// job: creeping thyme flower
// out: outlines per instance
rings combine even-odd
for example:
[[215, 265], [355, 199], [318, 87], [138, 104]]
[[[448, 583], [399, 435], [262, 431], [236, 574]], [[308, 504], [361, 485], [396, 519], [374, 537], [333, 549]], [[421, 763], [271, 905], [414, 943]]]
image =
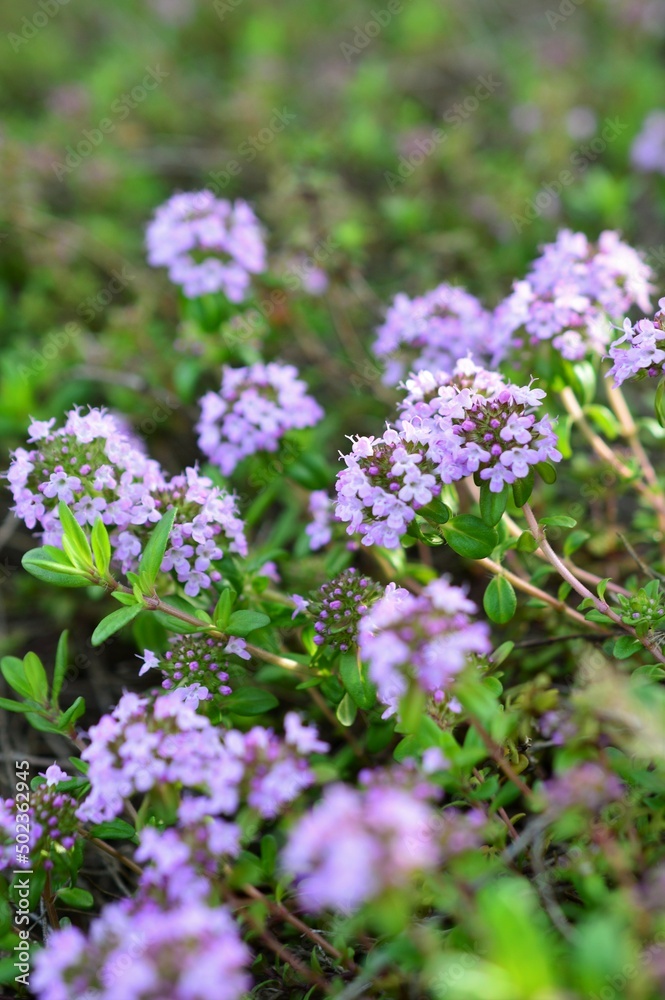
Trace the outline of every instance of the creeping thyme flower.
[[420, 440], [428, 444], [428, 454], [438, 480], [448, 484], [475, 473], [488, 482], [492, 492], [501, 492], [504, 486], [527, 476], [532, 466], [541, 462], [562, 460], [548, 414], [537, 420], [534, 411], [546, 396], [544, 390], [505, 383], [499, 374], [478, 368], [470, 359], [461, 359], [450, 376], [423, 372], [406, 381], [407, 396], [402, 406], [401, 426], [418, 428]]
[[243, 458], [260, 451], [275, 452], [286, 431], [314, 426], [323, 416], [323, 412], [313, 398], [307, 394], [307, 386], [298, 376], [298, 370], [292, 365], [273, 362], [268, 364], [258, 363], [241, 368], [224, 367], [221, 387], [218, 393], [208, 391], [201, 400], [201, 417], [196, 427], [199, 434], [198, 444], [202, 451], [226, 475], [230, 475]]
[[333, 502], [325, 490], [316, 490], [311, 493], [309, 499], [309, 511], [313, 519], [305, 528], [305, 532], [309, 539], [309, 547], [312, 552], [322, 548], [332, 540], [332, 529], [331, 524], [334, 519], [333, 508]]
[[[229, 654], [234, 652], [233, 648], [228, 650], [228, 641], [192, 635], [176, 635], [169, 638], [170, 648], [160, 657], [150, 650], [145, 650], [142, 658], [144, 662], [139, 672], [139, 677], [151, 669], [159, 669], [164, 677], [161, 687], [167, 690], [195, 683], [201, 684], [209, 693], [208, 697], [202, 700], [209, 700], [215, 695], [230, 695], [233, 689], [226, 683], [229, 679], [229, 671], [237, 673], [237, 666], [232, 666], [229, 659]], [[243, 660], [247, 654], [243, 655], [244, 645], [239, 647]]]
[[383, 588], [368, 577], [360, 576], [355, 568], [349, 568], [321, 587], [310, 603], [309, 611], [316, 619], [314, 627], [316, 634], [313, 641], [317, 645], [326, 644], [341, 652], [347, 651], [356, 643], [360, 621], [371, 605], [380, 595]]
[[116, 419], [102, 409], [91, 409], [84, 415], [77, 406], [68, 413], [64, 427], [53, 430], [54, 420], [31, 422], [29, 443], [36, 444], [30, 452], [20, 448], [13, 453], [7, 477], [15, 502], [13, 510], [31, 529], [41, 527], [44, 544], [60, 545], [62, 534], [57, 508], [61, 500], [68, 504], [80, 524], [91, 525], [99, 515], [110, 530], [114, 564], [123, 572], [134, 571], [150, 531], [165, 511], [175, 506], [176, 516], [161, 570], [173, 571], [188, 595], [195, 596], [221, 576], [211, 565], [228, 551], [246, 555], [247, 546], [234, 497], [214, 486], [209, 478], [201, 476], [196, 468], [187, 468], [183, 474], [167, 478], [157, 462], [146, 457], [135, 442], [128, 437]]
[[341, 456], [347, 467], [338, 474], [336, 486], [338, 497], [335, 514], [341, 521], [348, 522], [347, 534], [358, 532], [364, 545], [380, 545], [390, 548], [398, 547], [400, 538], [416, 515], [415, 511], [426, 505], [439, 493], [441, 488], [434, 475], [435, 465], [427, 456], [428, 430], [403, 420], [400, 430], [388, 427], [381, 438], [365, 437], [352, 438], [351, 455]]
[[644, 121], [640, 132], [633, 142], [630, 155], [633, 166], [643, 172], [653, 172], [665, 174], [665, 111], [655, 110], [648, 114]]
[[30, 986], [40, 1000], [79, 1000], [89, 997], [99, 1000], [146, 1000], [150, 998], [190, 1000], [241, 1000], [251, 985], [247, 969], [251, 956], [230, 913], [223, 906], [210, 906], [195, 897], [173, 904], [162, 904], [149, 897], [110, 903], [92, 923], [87, 936], [78, 928], [70, 926], [49, 934], [45, 947], [36, 958]]
[[[583, 234], [562, 229], [554, 243], [546, 245], [523, 281], [516, 282], [512, 293], [497, 308], [494, 315], [495, 331], [500, 342], [513, 337], [521, 328], [525, 331], [530, 342], [549, 341], [566, 357], [575, 360], [590, 352], [604, 354], [612, 334], [612, 322], [625, 315], [634, 304], [647, 312], [650, 308], [651, 280], [653, 276], [651, 269], [639, 253], [621, 240], [616, 232], [606, 231], [601, 234], [597, 244], [591, 244]], [[571, 340], [570, 331], [579, 333], [580, 341]]]
[[166, 898], [170, 903], [183, 902], [196, 897], [205, 900], [210, 891], [210, 879], [214, 877], [225, 859], [237, 856], [240, 851], [241, 830], [235, 823], [208, 817], [192, 823], [187, 823], [187, 799], [184, 808], [180, 811], [178, 828], [170, 828], [159, 832], [153, 827], [147, 826], [140, 832], [140, 844], [135, 855], [136, 860], [144, 867], [139, 886], [139, 892], [158, 898]]
[[[47, 869], [53, 867], [53, 859], [57, 853], [71, 850], [75, 845], [78, 822], [76, 815], [77, 800], [68, 793], [58, 790], [58, 783], [69, 780], [70, 776], [54, 764], [42, 775], [46, 780], [30, 793], [29, 809], [22, 811], [19, 807], [19, 797], [0, 801], [0, 871], [7, 869], [14, 870], [21, 866], [29, 869], [34, 865], [39, 865]], [[28, 835], [27, 853], [20, 849], [24, 846], [17, 841], [17, 822]]]
[[281, 739], [268, 729], [258, 726], [246, 733], [235, 731], [223, 732], [195, 710], [201, 697], [196, 690], [177, 688], [152, 700], [132, 693], [125, 693], [112, 713], [105, 716], [89, 730], [90, 744], [81, 755], [89, 765], [90, 792], [79, 807], [77, 816], [84, 821], [99, 822], [117, 817], [123, 809], [123, 800], [135, 794], [145, 794], [155, 787], [171, 787], [189, 790], [180, 808], [186, 810], [187, 822], [195, 822], [207, 816], [234, 815], [242, 798], [263, 816], [272, 818], [314, 780], [304, 755], [327, 745], [319, 743], [314, 729], [302, 728], [297, 717], [285, 719], [286, 737]]
[[394, 386], [408, 369], [449, 369], [460, 358], [470, 354], [478, 361], [489, 361], [496, 365], [504, 355], [503, 344], [499, 343], [492, 325], [492, 318], [475, 297], [461, 288], [443, 284], [425, 295], [412, 299], [402, 293], [397, 295], [387, 314], [385, 322], [378, 330], [374, 350], [377, 356], [389, 359], [384, 381]]
[[300, 819], [292, 830], [282, 857], [284, 869], [296, 877], [298, 897], [306, 910], [315, 911], [331, 908], [345, 912], [351, 911], [390, 888], [404, 889], [416, 872], [436, 868], [440, 854], [436, 839], [437, 817], [433, 809], [405, 788], [378, 785], [361, 791], [339, 783], [327, 788], [321, 801], [308, 813]]
[[613, 376], [616, 388], [626, 380], [660, 376], [663, 372], [663, 363], [665, 359], [665, 298], [661, 298], [658, 303], [660, 307], [653, 320], [644, 318], [632, 325], [629, 319], [625, 319], [623, 324], [624, 334], [609, 346], [609, 355], [614, 363], [606, 377]]
[[252, 274], [262, 273], [266, 266], [264, 238], [258, 220], [250, 207], [243, 201], [230, 202], [216, 197], [209, 191], [176, 194], [158, 209], [145, 234], [150, 266], [168, 268], [170, 281], [181, 286], [186, 297], [193, 298], [209, 293], [222, 291], [231, 302], [238, 303], [247, 298]]
[[394, 714], [407, 691], [409, 678], [438, 702], [443, 701], [455, 678], [472, 655], [480, 656], [491, 651], [489, 628], [485, 622], [473, 622], [471, 617], [478, 609], [461, 588], [451, 585], [445, 577], [430, 582], [418, 597], [390, 583], [383, 595], [360, 621], [359, 642], [361, 657], [368, 662], [370, 678], [377, 687], [378, 699], [387, 706], [384, 717]]
[[563, 773], [543, 783], [542, 789], [545, 795], [548, 806], [551, 810], [558, 812], [577, 807], [595, 810], [621, 797], [625, 789], [621, 782], [615, 775], [595, 762], [585, 762], [576, 765]]

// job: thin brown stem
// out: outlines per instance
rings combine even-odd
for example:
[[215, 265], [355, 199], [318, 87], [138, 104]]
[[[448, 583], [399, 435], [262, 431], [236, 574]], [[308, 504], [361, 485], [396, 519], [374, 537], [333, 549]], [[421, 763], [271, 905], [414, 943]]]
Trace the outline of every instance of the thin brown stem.
[[140, 876], [143, 872], [142, 868], [131, 859], [125, 856], [101, 839], [94, 837], [88, 837], [89, 841], [99, 849], [122, 864], [134, 873]]

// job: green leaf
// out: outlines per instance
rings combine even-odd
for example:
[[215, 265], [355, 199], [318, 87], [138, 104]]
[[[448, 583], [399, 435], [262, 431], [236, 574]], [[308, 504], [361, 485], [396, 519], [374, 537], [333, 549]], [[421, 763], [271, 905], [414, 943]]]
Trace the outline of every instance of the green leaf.
[[136, 835], [136, 831], [132, 825], [121, 819], [114, 819], [116, 820], [102, 822], [91, 827], [88, 832], [90, 836], [105, 840], [132, 840]]
[[606, 590], [611, 578], [605, 578], [599, 582], [596, 588], [597, 593], [601, 600], [604, 600]]
[[572, 532], [566, 539], [564, 543], [563, 550], [566, 557], [570, 556], [585, 544], [586, 541], [591, 537], [590, 533], [581, 529]]
[[544, 482], [550, 485], [557, 481], [557, 471], [555, 466], [547, 462], [538, 462], [534, 467]]
[[660, 425], [665, 428], [665, 402], [664, 398], [665, 394], [665, 379], [662, 379], [658, 384], [655, 396], [655, 411], [657, 419]]
[[21, 560], [22, 568], [41, 581], [59, 586], [73, 588], [90, 586], [92, 581], [90, 577], [81, 575], [80, 571], [73, 567], [65, 554], [61, 551], [50, 546], [31, 550], [24, 554]]
[[64, 712], [60, 716], [57, 722], [57, 728], [60, 732], [64, 731], [72, 725], [84, 714], [86, 706], [83, 696], [78, 696], [70, 707]]
[[104, 577], [108, 574], [110, 565], [111, 555], [111, 547], [107, 529], [99, 515], [95, 520], [91, 533], [91, 543], [95, 561], [95, 565], [100, 575]]
[[164, 513], [153, 529], [142, 555], [139, 565], [139, 573], [142, 579], [149, 585], [146, 589], [150, 589], [157, 579], [164, 557], [177, 510], [173, 507]]
[[246, 687], [238, 690], [224, 699], [224, 708], [239, 715], [248, 716], [260, 715], [277, 707], [279, 703], [277, 698], [269, 692], [256, 688]]
[[56, 707], [58, 704], [58, 700], [66, 673], [68, 664], [68, 630], [64, 630], [59, 639], [56, 652], [51, 697], [52, 702]]
[[59, 517], [63, 529], [62, 548], [69, 557], [72, 564], [80, 569], [86, 569], [93, 566], [93, 555], [87, 538], [83, 529], [65, 503], [61, 501], [58, 506]]
[[254, 630], [261, 628], [270, 623], [270, 617], [264, 613], [248, 610], [235, 611], [231, 616], [225, 630], [227, 634], [235, 636], [245, 637]]
[[625, 635], [619, 637], [614, 644], [613, 655], [616, 659], [622, 660], [627, 659], [644, 648], [641, 642], [637, 639], [629, 635]]
[[340, 661], [340, 675], [346, 690], [358, 707], [365, 710], [371, 709], [376, 701], [376, 689], [369, 681], [366, 675], [365, 668], [356, 652], [342, 654]]
[[108, 638], [134, 619], [140, 613], [144, 610], [141, 605], [135, 604], [134, 606], [122, 607], [108, 615], [98, 624], [93, 633], [91, 640], [92, 646], [98, 646], [103, 644]]
[[573, 518], [566, 515], [552, 515], [540, 519], [540, 524], [546, 526], [555, 526], [571, 528], [576, 527], [577, 521]]
[[397, 730], [398, 732], [415, 733], [418, 729], [425, 712], [426, 697], [425, 693], [415, 682], [411, 682], [406, 693], [400, 702], [399, 709], [399, 717], [400, 721]]
[[506, 485], [499, 493], [491, 492], [488, 482], [483, 482], [480, 488], [479, 504], [481, 517], [485, 524], [494, 527], [501, 519], [506, 509], [509, 493], [509, 489]]
[[214, 623], [220, 630], [224, 631], [229, 622], [234, 604], [237, 596], [235, 592], [232, 588], [226, 587], [222, 591], [216, 605], [212, 616]]
[[500, 666], [509, 656], [515, 647], [515, 643], [512, 641], [506, 641], [500, 645], [490, 654], [489, 659], [494, 666]]
[[453, 518], [446, 524], [441, 527], [441, 531], [450, 547], [459, 554], [467, 558], [477, 559], [484, 558], [490, 555], [497, 543], [496, 532], [479, 518], [468, 514], [462, 514]]
[[337, 708], [336, 713], [337, 718], [343, 726], [348, 727], [352, 725], [356, 718], [358, 709], [357, 705], [348, 692], [346, 692], [343, 697]]
[[506, 624], [514, 616], [517, 606], [517, 601], [515, 591], [511, 583], [502, 575], [497, 575], [488, 583], [483, 599], [483, 607], [489, 619], [497, 624]]
[[268, 878], [272, 878], [274, 873], [278, 854], [277, 839], [271, 834], [266, 834], [261, 839], [260, 845], [262, 866], [265, 873]]
[[68, 906], [80, 909], [90, 909], [94, 904], [94, 899], [91, 893], [86, 890], [75, 888], [61, 888], [56, 893], [56, 898], [63, 903]]
[[538, 542], [530, 531], [526, 530], [521, 533], [521, 534], [517, 540], [516, 549], [523, 552], [530, 553], [535, 552], [538, 547]]
[[26, 674], [23, 661], [17, 657], [11, 656], [4, 656], [0, 662], [0, 670], [4, 678], [11, 688], [24, 698], [32, 699], [32, 688]]
[[32, 652], [28, 652], [25, 656], [23, 661], [25, 674], [31, 689], [31, 696], [37, 704], [45, 706], [48, 702], [48, 680], [46, 672], [42, 663], [38, 656]]
[[444, 524], [449, 520], [451, 513], [450, 508], [438, 498], [434, 498], [419, 510], [419, 514], [432, 524], [437, 525]]
[[524, 506], [528, 501], [533, 490], [535, 478], [533, 469], [529, 469], [528, 476], [516, 480], [512, 487], [514, 501], [516, 506], [520, 508]]
[[604, 436], [610, 440], [616, 439], [620, 432], [620, 426], [615, 416], [610, 409], [604, 406], [596, 404], [592, 404], [585, 407], [584, 412], [586, 416], [590, 417]]
[[23, 713], [29, 712], [33, 710], [31, 706], [21, 702], [17, 702], [0, 696], [0, 708], [9, 711]]

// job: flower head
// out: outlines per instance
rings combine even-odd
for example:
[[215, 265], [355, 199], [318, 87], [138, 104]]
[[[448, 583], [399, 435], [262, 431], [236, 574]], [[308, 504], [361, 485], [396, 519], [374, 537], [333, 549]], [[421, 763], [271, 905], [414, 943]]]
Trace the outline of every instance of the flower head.
[[328, 645], [341, 652], [346, 652], [356, 643], [360, 621], [374, 601], [381, 595], [383, 588], [368, 577], [361, 576], [355, 568], [349, 568], [321, 587], [310, 603], [310, 612], [316, 619], [314, 627], [316, 634], [313, 641], [317, 645]]
[[231, 302], [238, 303], [247, 298], [252, 274], [261, 273], [266, 267], [264, 238], [259, 223], [251, 208], [243, 201], [232, 202], [217, 198], [209, 191], [176, 194], [158, 209], [146, 232], [149, 263], [155, 267], [164, 266], [168, 268], [170, 280], [181, 287], [188, 298], [195, 298], [201, 295], [222, 291]]
[[613, 362], [612, 367], [608, 373], [608, 377], [612, 376], [617, 387], [627, 380], [643, 378], [647, 376], [656, 377], [662, 375], [665, 359], [665, 297], [659, 300], [660, 309], [652, 321], [645, 318], [632, 325], [629, 319], [624, 319], [624, 334], [609, 346], [609, 355]]

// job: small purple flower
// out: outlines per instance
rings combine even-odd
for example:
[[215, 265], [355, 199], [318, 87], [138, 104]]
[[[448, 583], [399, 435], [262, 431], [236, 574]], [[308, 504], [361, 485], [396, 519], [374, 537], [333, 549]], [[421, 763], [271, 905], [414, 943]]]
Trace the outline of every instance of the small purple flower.
[[660, 376], [663, 372], [663, 362], [665, 362], [665, 297], [659, 300], [660, 311], [656, 314], [653, 320], [641, 319], [633, 326], [628, 318], [624, 322], [624, 334], [609, 346], [609, 355], [614, 364], [606, 376], [613, 377], [615, 386], [620, 386], [625, 380]]
[[356, 645], [359, 625], [362, 617], [383, 592], [383, 588], [369, 577], [361, 576], [355, 568], [348, 568], [313, 594], [310, 611], [315, 619], [314, 629], [316, 633], [313, 642], [320, 646], [325, 644], [340, 652], [346, 652]]

